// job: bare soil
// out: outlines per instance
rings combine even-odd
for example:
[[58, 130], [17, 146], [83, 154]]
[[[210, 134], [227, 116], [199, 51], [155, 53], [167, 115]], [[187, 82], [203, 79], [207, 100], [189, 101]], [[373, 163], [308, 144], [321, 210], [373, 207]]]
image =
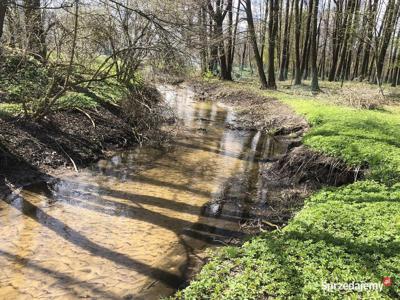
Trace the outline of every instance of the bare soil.
[[213, 82], [195, 82], [193, 85], [198, 94], [198, 99], [203, 100], [212, 99], [235, 107], [238, 118], [236, 123], [241, 125], [235, 129], [254, 130], [263, 130], [274, 135], [298, 132], [302, 133], [308, 129], [308, 124], [305, 119], [295, 113], [291, 108], [272, 97], [265, 97], [255, 93], [238, 84], [234, 84], [227, 85], [223, 83], [211, 81]]
[[17, 185], [42, 179], [43, 175], [57, 168], [73, 168], [73, 163], [78, 167], [85, 166], [103, 157], [107, 150], [135, 145], [135, 140], [132, 134], [132, 129], [117, 110], [112, 111], [103, 107], [99, 107], [94, 110], [85, 110], [86, 114], [77, 110], [70, 110], [57, 112], [40, 122], [21, 119], [0, 119], [0, 174], [1, 180]]

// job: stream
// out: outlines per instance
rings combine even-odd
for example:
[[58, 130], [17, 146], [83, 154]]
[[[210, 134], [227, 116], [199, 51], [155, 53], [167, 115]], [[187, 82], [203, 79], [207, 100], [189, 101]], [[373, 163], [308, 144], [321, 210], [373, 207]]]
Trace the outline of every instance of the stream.
[[[144, 147], [115, 153], [108, 158], [76, 173], [67, 172], [50, 183], [35, 184], [19, 190], [0, 201], [0, 299], [157, 299], [161, 296], [168, 296], [181, 286], [192, 261], [206, 248], [225, 244], [229, 240], [240, 240], [245, 236], [240, 227], [242, 221], [253, 217], [253, 206], [263, 207], [268, 200], [268, 192], [260, 174], [261, 161], [283, 153], [285, 149], [278, 141], [261, 132], [230, 129], [235, 120], [235, 113], [229, 108], [213, 102], [195, 101], [195, 94], [190, 88], [161, 86], [160, 91], [177, 116], [180, 128], [170, 147], [166, 150]], [[257, 204], [251, 199], [259, 199]]]

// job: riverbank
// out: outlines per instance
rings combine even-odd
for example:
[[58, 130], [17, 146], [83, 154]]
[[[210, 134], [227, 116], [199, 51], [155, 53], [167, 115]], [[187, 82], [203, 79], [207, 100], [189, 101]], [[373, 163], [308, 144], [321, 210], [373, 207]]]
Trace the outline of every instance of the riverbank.
[[[253, 84], [237, 84], [229, 83], [224, 86], [235, 94], [240, 89], [253, 92], [258, 95], [269, 98], [273, 97], [284, 103], [306, 118], [311, 127], [301, 139], [305, 146], [291, 151], [285, 165], [301, 167], [292, 156], [302, 148], [315, 154], [305, 160], [311, 163], [321, 161], [327, 162], [326, 157], [330, 157], [331, 166], [338, 166], [340, 162], [345, 163], [343, 170], [351, 170], [354, 179], [364, 179], [348, 185], [351, 176], [340, 183], [341, 187], [330, 187], [336, 180], [325, 182], [328, 186], [308, 197], [304, 206], [283, 229], [263, 233], [239, 247], [225, 247], [216, 252], [210, 261], [186, 289], [177, 293], [175, 298], [190, 299], [242, 299], [244, 294], [246, 299], [274, 298], [278, 299], [299, 298], [323, 298], [336, 299], [365, 297], [377, 299], [394, 299], [400, 296], [398, 275], [400, 271], [400, 253], [398, 248], [400, 232], [398, 216], [400, 212], [399, 198], [400, 144], [399, 111], [397, 105], [365, 105], [355, 108], [343, 102], [334, 104], [329, 97], [314, 97], [302, 95], [297, 92], [276, 92], [260, 91]], [[380, 290], [329, 290], [324, 283], [362, 283], [370, 282], [379, 285]], [[322, 173], [318, 170], [307, 177], [318, 181], [327, 177], [332, 172]], [[384, 277], [391, 277], [394, 283], [389, 288], [380, 285]]]
[[51, 63], [45, 64], [16, 50], [8, 49], [1, 53], [0, 72], [0, 185], [7, 183], [14, 186], [40, 181], [43, 176], [58, 170], [72, 169], [77, 170], [93, 163], [106, 156], [108, 151], [127, 148], [150, 141], [154, 142], [163, 139], [160, 128], [172, 115], [168, 113], [156, 88], [149, 84], [137, 73], [128, 83], [111, 74], [103, 78], [98, 73], [98, 66], [94, 63], [83, 71], [78, 67], [71, 69], [68, 89], [62, 86], [63, 79]]
[[[261, 131], [236, 130], [235, 113], [225, 105], [209, 101], [195, 101], [193, 91], [186, 87], [164, 87], [159, 90], [177, 115], [177, 123], [180, 128], [166, 151], [152, 147], [144, 147], [135, 150], [118, 151], [114, 155], [76, 173], [67, 171], [49, 184], [32, 185], [21, 190], [0, 202], [0, 220], [4, 220], [1, 234], [3, 238], [1, 264], [8, 272], [0, 276], [0, 280], [8, 287], [0, 291], [6, 299], [28, 294], [38, 298], [44, 291], [48, 297], [77, 295], [91, 298], [104, 297], [112, 299], [131, 298], [157, 299], [161, 295], [170, 295], [180, 284], [191, 267], [190, 258], [202, 259], [201, 254], [205, 248], [243, 240], [247, 236], [244, 231], [250, 228], [249, 221], [255, 220], [253, 206], [258, 205], [261, 212], [264, 203], [248, 201], [254, 190], [262, 192], [260, 169], [263, 160], [275, 160], [284, 153], [280, 142]], [[150, 162], [151, 167], [138, 171], [137, 162]], [[29, 284], [21, 284], [21, 276], [29, 279]], [[21, 268], [19, 263], [22, 259], [27, 263]], [[228, 204], [224, 199], [237, 199]]]
[[[305, 117], [296, 113], [289, 103], [285, 103], [278, 98], [267, 93], [262, 93], [254, 86], [250, 84], [213, 81], [195, 81], [191, 83], [199, 100], [211, 100], [230, 106], [235, 112], [236, 117], [234, 123], [228, 125], [231, 129], [247, 131], [259, 131], [269, 135], [280, 142], [285, 150], [280, 155], [262, 161], [262, 167], [260, 171], [262, 178], [260, 183], [263, 187], [261, 192], [251, 195], [253, 203], [264, 203], [269, 198], [266, 204], [262, 207], [253, 207], [254, 212], [268, 222], [255, 224], [258, 233], [260, 228], [273, 229], [285, 226], [290, 219], [303, 207], [305, 198], [318, 189], [324, 186], [340, 186], [362, 178], [365, 170], [364, 166], [351, 166], [345, 163], [343, 159], [327, 155], [310, 147], [303, 146], [303, 138], [311, 128]], [[224, 200], [229, 202], [230, 198]]]
[[[69, 94], [59, 102], [64, 104], [42, 120], [36, 121], [21, 116], [18, 109], [12, 112], [4, 108], [11, 107], [7, 102], [0, 107], [2, 114], [0, 121], [0, 161], [2, 181], [6, 184], [14, 186], [23, 185], [43, 180], [47, 175], [57, 173], [67, 169], [77, 170], [93, 163], [106, 156], [108, 152], [132, 147], [142, 142], [150, 141], [148, 137], [152, 135], [152, 143], [164, 137], [159, 129], [163, 121], [158, 109], [162, 98], [154, 88], [145, 86], [140, 93], [128, 93], [125, 88], [114, 83], [104, 83], [100, 89], [86, 90]], [[153, 115], [143, 113], [137, 101], [144, 103], [153, 109]]]

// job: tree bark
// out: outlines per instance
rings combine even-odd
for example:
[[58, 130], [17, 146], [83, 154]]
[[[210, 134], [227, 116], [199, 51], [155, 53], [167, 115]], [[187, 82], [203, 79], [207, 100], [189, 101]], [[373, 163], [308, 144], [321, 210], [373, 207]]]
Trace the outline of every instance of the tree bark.
[[334, 81], [336, 77], [337, 62], [338, 60], [339, 52], [341, 47], [342, 33], [343, 29], [342, 22], [341, 14], [342, 16], [342, 10], [343, 0], [338, 0], [336, 3], [335, 24], [335, 25], [332, 36], [332, 60], [331, 69], [328, 78], [329, 81]]
[[366, 15], [368, 27], [367, 25], [367, 42], [366, 40], [362, 63], [360, 81], [361, 81], [366, 77], [368, 77], [368, 68], [370, 61], [371, 45], [373, 37], [373, 29], [378, 2], [378, 0], [375, 0], [373, 4], [372, 1], [373, 0], [369, 0], [368, 5], [368, 11]]
[[289, 34], [290, 36], [289, 27], [289, 18], [290, 4], [290, 0], [286, 0], [285, 22], [284, 33], [282, 49], [282, 56], [280, 70], [278, 81], [283, 81], [286, 79], [287, 69], [287, 63], [289, 48]]
[[240, 9], [240, 5], [238, 5], [236, 13], [235, 25], [234, 27], [233, 36], [232, 45], [230, 53], [229, 61], [230, 69], [230, 73], [232, 73], [232, 71], [234, 59], [236, 48], [237, 31], [239, 22]]
[[270, 0], [270, 6], [269, 29], [269, 53], [268, 57], [269, 61], [268, 68], [268, 88], [273, 89], [277, 89], [275, 78], [275, 68], [274, 64], [275, 58], [275, 50], [277, 34], [278, 26], [279, 3], [279, 0]]
[[322, 80], [325, 80], [326, 72], [326, 54], [327, 44], [329, 32], [330, 17], [330, 13], [331, 1], [328, 1], [327, 18], [325, 25], [325, 32], [323, 48], [322, 52], [321, 65], [321, 74]]
[[200, 52], [201, 60], [201, 70], [202, 74], [204, 74], [208, 71], [207, 50], [208, 41], [207, 40], [207, 20], [206, 13], [205, 9], [201, 6], [199, 14], [200, 32], [201, 43], [202, 43]]
[[225, 48], [225, 41], [224, 37], [223, 28], [224, 20], [229, 10], [231, 10], [230, 6], [233, 1], [229, 0], [227, 6], [223, 9], [223, 1], [219, 0], [216, 0], [215, 5], [215, 10], [212, 4], [211, 0], [207, 0], [207, 8], [211, 18], [215, 24], [215, 33], [214, 37], [215, 39], [213, 42], [217, 44], [217, 49], [220, 66], [221, 67], [220, 78], [223, 80], [232, 80], [231, 72], [228, 68], [228, 61]]
[[5, 0], [0, 0], [0, 39], [2, 38], [4, 26], [5, 19], [7, 8], [7, 1]]
[[312, 27], [311, 48], [311, 70], [312, 74], [311, 89], [314, 93], [315, 92], [319, 91], [318, 77], [317, 60], [317, 32], [318, 12], [319, 0], [314, 0], [312, 12]]
[[28, 51], [37, 58], [42, 61], [46, 60], [47, 53], [46, 38], [44, 30], [43, 23], [41, 7], [41, 0], [25, 0], [25, 16], [26, 28], [28, 39]]
[[310, 47], [310, 32], [312, 16], [313, 6], [313, 1], [315, 0], [310, 0], [309, 3], [309, 10], [307, 19], [305, 36], [303, 52], [303, 56], [301, 64], [301, 73], [304, 79], [306, 79], [306, 70], [308, 66], [309, 53]]
[[301, 75], [300, 49], [300, 45], [301, 25], [301, 21], [299, 7], [299, 1], [295, 0], [295, 57], [295, 80], [294, 84], [296, 85], [300, 85], [301, 83]]
[[377, 70], [377, 77], [378, 83], [382, 83], [382, 79], [383, 67], [386, 54], [390, 41], [390, 39], [393, 33], [393, 27], [396, 22], [395, 21], [398, 15], [400, 5], [400, 1], [392, 0], [388, 4], [385, 13], [385, 28], [383, 34], [381, 46], [377, 56], [376, 66]]

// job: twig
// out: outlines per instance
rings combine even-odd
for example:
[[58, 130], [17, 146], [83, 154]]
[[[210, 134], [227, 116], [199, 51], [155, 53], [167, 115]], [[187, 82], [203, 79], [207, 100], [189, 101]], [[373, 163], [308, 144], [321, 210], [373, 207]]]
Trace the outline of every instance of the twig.
[[74, 161], [62, 147], [56, 140], [54, 140], [55, 142], [62, 151], [69, 159], [71, 162], [73, 166], [75, 171], [78, 172], [79, 172], [79, 171]]
[[271, 227], [274, 227], [278, 230], [281, 228], [277, 225], [267, 221], [263, 220], [261, 220], [261, 222]]
[[96, 125], [94, 121], [88, 113], [83, 110], [79, 108], [74, 108], [77, 110], [84, 114], [84, 115], [88, 117], [88, 118], [91, 122], [93, 126], [93, 128], [96, 128]]

